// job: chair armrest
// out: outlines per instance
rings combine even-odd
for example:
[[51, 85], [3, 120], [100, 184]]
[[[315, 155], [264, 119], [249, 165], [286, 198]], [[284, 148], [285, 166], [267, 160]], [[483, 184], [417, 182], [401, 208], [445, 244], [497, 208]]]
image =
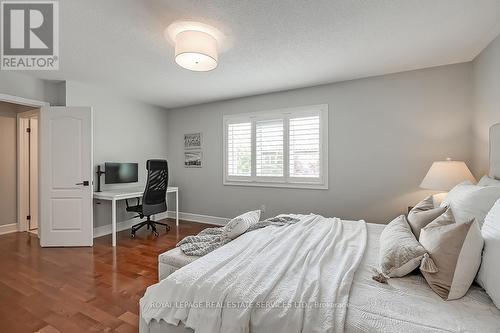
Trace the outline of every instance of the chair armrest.
[[[140, 198], [138, 197], [136, 197], [137, 202], [136, 206], [139, 206], [140, 204]], [[129, 205], [128, 199], [125, 199], [126, 205], [127, 208], [131, 207]]]

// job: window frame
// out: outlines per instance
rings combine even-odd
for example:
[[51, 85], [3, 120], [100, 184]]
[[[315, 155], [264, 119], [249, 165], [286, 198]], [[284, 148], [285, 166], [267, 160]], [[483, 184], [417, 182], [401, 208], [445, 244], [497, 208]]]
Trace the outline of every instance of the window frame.
[[[223, 185], [232, 186], [245, 186], [289, 188], [322, 189], [328, 189], [328, 132], [329, 126], [328, 113], [328, 104], [320, 104], [318, 105], [313, 105], [237, 114], [229, 114], [223, 115]], [[318, 178], [312, 177], [290, 177], [290, 166], [289, 155], [290, 151], [289, 136], [290, 118], [294, 118], [310, 116], [319, 114], [320, 119], [319, 123], [320, 133], [319, 151], [320, 155], [320, 175]], [[256, 122], [263, 120], [271, 120], [274, 119], [283, 119], [283, 173], [283, 177], [256, 176]], [[251, 176], [228, 176], [228, 125], [234, 123], [241, 123], [244, 122], [251, 122]]]

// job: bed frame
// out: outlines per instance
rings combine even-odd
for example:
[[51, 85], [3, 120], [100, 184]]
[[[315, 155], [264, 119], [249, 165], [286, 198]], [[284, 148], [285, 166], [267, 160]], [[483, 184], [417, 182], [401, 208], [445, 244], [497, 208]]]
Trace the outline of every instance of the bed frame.
[[500, 179], [500, 123], [494, 125], [490, 127], [490, 177]]

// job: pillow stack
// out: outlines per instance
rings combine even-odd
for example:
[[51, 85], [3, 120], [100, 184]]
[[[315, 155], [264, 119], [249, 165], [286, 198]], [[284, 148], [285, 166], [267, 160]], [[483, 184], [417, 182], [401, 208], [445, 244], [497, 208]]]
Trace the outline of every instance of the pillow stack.
[[500, 308], [500, 225], [500, 181], [484, 176], [478, 186], [466, 181], [458, 185], [450, 191], [440, 206], [436, 207], [432, 196], [426, 198], [415, 206], [409, 213], [407, 218], [401, 216], [392, 221], [384, 230], [380, 239], [380, 267], [383, 277], [402, 277], [420, 265], [420, 270], [433, 291], [445, 300], [451, 300], [464, 297], [477, 275], [477, 281], [491, 297], [496, 306]]

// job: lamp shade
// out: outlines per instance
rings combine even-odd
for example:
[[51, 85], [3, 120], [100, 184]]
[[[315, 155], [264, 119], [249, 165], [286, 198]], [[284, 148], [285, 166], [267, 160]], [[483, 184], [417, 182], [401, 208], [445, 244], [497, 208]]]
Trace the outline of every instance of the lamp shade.
[[467, 180], [475, 183], [476, 181], [466, 164], [462, 161], [457, 161], [448, 160], [444, 161], [440, 161], [434, 162], [421, 183], [420, 187], [426, 189], [442, 191], [450, 191], [453, 187], [462, 182]]
[[178, 65], [189, 70], [196, 71], [209, 71], [215, 69], [217, 66], [218, 53], [217, 55], [217, 42], [215, 38], [209, 34], [201, 31], [191, 30], [186, 30], [177, 34], [175, 38], [175, 60]]

